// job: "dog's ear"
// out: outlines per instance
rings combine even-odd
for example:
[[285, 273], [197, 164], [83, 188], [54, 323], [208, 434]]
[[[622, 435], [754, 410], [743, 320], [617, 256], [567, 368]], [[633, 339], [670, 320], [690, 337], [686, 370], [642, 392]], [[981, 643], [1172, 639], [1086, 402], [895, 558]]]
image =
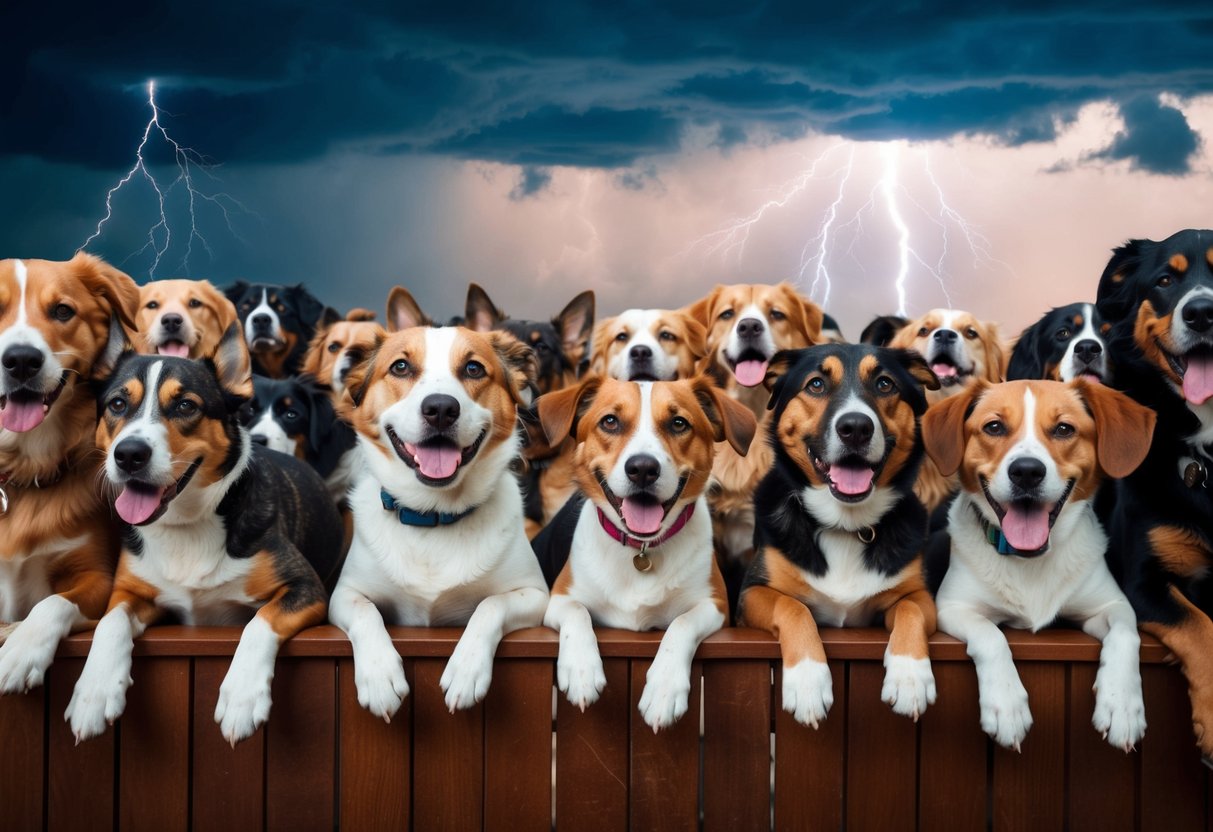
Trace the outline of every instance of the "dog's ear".
[[1134, 239], [1115, 249], [1101, 276], [1097, 291], [1097, 306], [1104, 319], [1112, 323], [1117, 323], [1134, 312], [1137, 306], [1137, 287], [1133, 286], [1132, 274], [1145, 259], [1157, 250], [1158, 242], [1146, 239]]
[[941, 384], [938, 378], [930, 368], [925, 358], [915, 350], [907, 350], [900, 349], [892, 351], [901, 365], [909, 374], [913, 378], [924, 387], [929, 390], [937, 390], [941, 388]]
[[111, 315], [106, 344], [94, 363], [92, 370], [92, 379], [97, 380], [105, 380], [111, 377], [121, 359], [125, 354], [134, 352], [126, 331], [117, 315]]
[[238, 302], [248, 291], [250, 284], [243, 280], [239, 280], [234, 283], [222, 288], [220, 291], [234, 304]]
[[507, 316], [497, 308], [483, 288], [474, 282], [469, 284], [465, 304], [465, 326], [479, 332], [488, 332], [496, 329]]
[[81, 283], [92, 295], [103, 298], [108, 304], [112, 314], [117, 316], [123, 324], [133, 332], [138, 329], [135, 318], [140, 305], [139, 287], [131, 277], [97, 257], [80, 251], [76, 253], [70, 263], [74, 272]]
[[765, 388], [769, 391], [770, 395], [767, 405], [767, 410], [773, 410], [786, 382], [787, 371], [800, 359], [801, 350], [781, 350], [774, 355], [769, 362], [763, 382]]
[[682, 311], [681, 315], [685, 326], [687, 348], [692, 353], [693, 366], [697, 366], [707, 355], [707, 330], [699, 321]]
[[511, 394], [517, 404], [528, 407], [537, 395], [538, 367], [538, 359], [533, 349], [505, 331], [493, 330], [486, 334], [508, 376]]
[[986, 364], [986, 380], [993, 384], [1005, 380], [1007, 355], [1004, 349], [997, 325], [991, 322], [980, 322], [985, 332], [983, 340]]
[[[340, 318], [336, 312], [323, 304], [313, 295], [309, 291], [303, 283], [286, 288], [284, 293], [290, 300], [302, 322], [313, 330], [327, 320], [331, 322]], [[333, 313], [330, 317], [328, 313]]]
[[593, 330], [591, 345], [589, 372], [603, 376], [607, 375], [607, 353], [610, 343], [610, 333], [614, 326], [616, 318], [610, 317], [598, 321]]
[[376, 313], [371, 310], [363, 308], [355, 308], [348, 311], [343, 320], [350, 322], [369, 322], [374, 321], [376, 317]]
[[570, 366], [577, 369], [586, 361], [590, 348], [590, 340], [594, 325], [595, 313], [595, 296], [591, 289], [577, 295], [552, 321], [561, 339], [564, 353]]
[[907, 321], [899, 328], [892, 332], [887, 341], [887, 346], [892, 348], [905, 349], [913, 348], [917, 333], [922, 326], [921, 319]]
[[418, 326], [432, 326], [432, 321], [421, 309], [419, 305], [409, 291], [400, 286], [395, 286], [389, 293], [386, 310], [387, 330], [391, 332]]
[[315, 468], [322, 477], [326, 477], [333, 472], [346, 448], [346, 444], [338, 441], [336, 434], [344, 424], [338, 421], [336, 411], [327, 391], [317, 384], [312, 378], [304, 376], [300, 379], [308, 395], [310, 411], [309, 426], [309, 441], [315, 456]]
[[943, 400], [928, 408], [922, 420], [922, 435], [926, 452], [944, 476], [950, 476], [960, 469], [966, 444], [965, 423], [973, 404], [988, 386], [984, 379], [977, 379], [967, 390]]
[[693, 390], [702, 409], [715, 430], [715, 442], [727, 441], [740, 456], [746, 455], [757, 430], [757, 422], [752, 412], [739, 402], [729, 396], [717, 386], [712, 378], [707, 376], [697, 376], [692, 382]]
[[209, 305], [213, 308], [218, 324], [219, 333], [225, 332], [234, 323], [238, 323], [239, 318], [233, 302], [207, 280], [200, 280], [197, 285], [200, 293], [206, 296]]
[[384, 334], [377, 333], [371, 348], [363, 359], [352, 366], [346, 377], [344, 391], [342, 395], [343, 411], [361, 406], [370, 382], [374, 376], [374, 368], [378, 352], [385, 340]]
[[324, 343], [332, 325], [325, 325], [317, 328], [307, 347], [300, 369], [300, 374], [309, 376], [320, 383], [321, 369], [321, 362], [323, 357]]
[[701, 324], [706, 331], [711, 330], [713, 318], [713, 308], [720, 293], [724, 287], [718, 284], [709, 294], [685, 307], [682, 311]]
[[786, 283], [780, 283], [777, 287], [783, 296], [784, 300], [782, 305], [786, 307], [785, 314], [790, 315], [797, 330], [806, 337], [808, 346], [821, 343], [821, 330], [824, 318], [823, 310], [814, 303], [800, 294], [790, 285]]
[[544, 394], [537, 399], [538, 415], [549, 445], [554, 448], [560, 445], [566, 437], [575, 436], [578, 422], [591, 405], [602, 383], [602, 377], [594, 375], [583, 380], [580, 384]]
[[1155, 411], [1138, 403], [1125, 394], [1104, 386], [1080, 379], [1073, 382], [1094, 417], [1096, 428], [1096, 449], [1099, 465], [1108, 476], [1118, 478], [1127, 476], [1137, 469], [1149, 453], [1157, 418]]
[[1044, 322], [1038, 322], [1023, 331], [1012, 348], [1009, 357], [1006, 375], [1006, 380], [1028, 380], [1045, 378], [1044, 360], [1041, 354], [1043, 350], [1042, 341], [1047, 335], [1044, 331]]
[[212, 361], [219, 386], [230, 399], [242, 403], [253, 397], [253, 387], [251, 367], [251, 360], [242, 329], [239, 324], [232, 324], [225, 331], [220, 340]]

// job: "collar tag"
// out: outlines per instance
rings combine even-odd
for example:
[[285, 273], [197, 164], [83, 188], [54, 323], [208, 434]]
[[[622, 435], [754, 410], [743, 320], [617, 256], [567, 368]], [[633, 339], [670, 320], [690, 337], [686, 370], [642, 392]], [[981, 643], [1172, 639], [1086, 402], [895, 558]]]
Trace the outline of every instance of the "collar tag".
[[0, 486], [0, 514], [6, 514], [9, 509], [9, 496], [1, 484]]
[[1193, 460], [1185, 466], [1183, 473], [1183, 481], [1186, 487], [1190, 489], [1200, 486], [1208, 487], [1208, 473], [1202, 464], [1199, 461]]

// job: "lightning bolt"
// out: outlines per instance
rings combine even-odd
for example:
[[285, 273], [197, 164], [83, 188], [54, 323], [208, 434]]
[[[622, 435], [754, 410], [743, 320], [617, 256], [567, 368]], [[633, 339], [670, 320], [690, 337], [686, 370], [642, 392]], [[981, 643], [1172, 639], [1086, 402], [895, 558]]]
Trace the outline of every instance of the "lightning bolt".
[[[838, 210], [846, 195], [846, 186], [851, 176], [854, 165], [854, 145], [849, 150], [848, 158], [843, 170], [835, 197], [828, 208], [818, 234], [807, 242], [801, 252], [801, 265], [797, 277], [803, 281], [809, 265], [814, 264], [814, 277], [810, 289], [810, 295], [816, 298], [819, 285], [824, 288], [821, 303], [823, 307], [828, 303], [831, 290], [831, 282], [828, 269], [828, 260], [831, 229], [838, 216]], [[807, 251], [816, 243], [816, 254], [812, 257], [806, 258]]]
[[910, 232], [902, 217], [895, 195], [895, 186], [898, 175], [898, 150], [896, 145], [889, 144], [884, 147], [885, 169], [880, 185], [890, 220], [897, 232], [898, 260], [898, 269], [894, 284], [897, 293], [898, 305], [897, 315], [907, 316], [907, 296], [905, 283], [908, 275], [910, 250]]
[[[197, 171], [216, 181], [210, 169], [214, 165], [198, 152], [181, 144], [171, 136], [160, 120], [160, 110], [155, 99], [155, 81], [149, 81], [147, 87], [151, 117], [145, 126], [139, 143], [136, 148], [134, 164], [105, 195], [105, 214], [98, 222], [93, 232], [79, 248], [84, 250], [103, 233], [106, 224], [113, 216], [113, 197], [136, 177], [142, 177], [155, 192], [158, 209], [158, 221], [148, 229], [146, 244], [128, 256], [127, 260], [150, 250], [154, 256], [148, 271], [148, 277], [154, 279], [156, 270], [169, 250], [173, 236], [165, 201], [179, 184], [184, 186], [187, 196], [189, 232], [186, 238], [182, 266], [187, 273], [195, 241], [199, 242], [210, 257], [215, 256], [209, 242], [198, 228], [198, 207], [203, 202], [213, 205], [221, 212], [230, 234], [241, 240], [232, 225], [231, 210], [251, 213], [240, 201], [226, 193], [208, 193], [196, 187], [195, 176]], [[149, 168], [144, 153], [156, 133], [172, 148], [178, 176], [164, 188]]]

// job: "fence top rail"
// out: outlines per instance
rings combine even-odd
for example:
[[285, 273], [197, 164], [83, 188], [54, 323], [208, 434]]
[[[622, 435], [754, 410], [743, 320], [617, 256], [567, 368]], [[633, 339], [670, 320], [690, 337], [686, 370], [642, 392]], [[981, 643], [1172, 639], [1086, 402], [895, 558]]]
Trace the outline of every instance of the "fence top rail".
[[[241, 633], [240, 627], [198, 627], [169, 625], [152, 627], [134, 643], [135, 656], [229, 656], [234, 653]], [[1098, 662], [1100, 642], [1078, 630], [1050, 629], [1035, 633], [1007, 629], [1007, 638], [1016, 660]], [[778, 643], [767, 632], [749, 628], [727, 628], [707, 638], [696, 655], [701, 660], [767, 660], [780, 658]], [[878, 628], [820, 629], [828, 658], [846, 660], [882, 660], [889, 634]], [[462, 633], [462, 628], [388, 627], [393, 642], [404, 658], [449, 657]], [[281, 657], [350, 657], [353, 653], [345, 633], [332, 625], [307, 629], [282, 646]], [[603, 657], [653, 658], [663, 633], [599, 629], [596, 634]], [[521, 630], [506, 636], [496, 653], [499, 658], [556, 658], [559, 638], [553, 630], [541, 627]], [[930, 658], [935, 661], [968, 661], [963, 643], [939, 632], [930, 638]], [[64, 639], [57, 654], [62, 657], [84, 657], [91, 646], [92, 633], [80, 633]], [[1168, 650], [1155, 638], [1142, 634], [1141, 662], [1151, 665], [1168, 660]]]

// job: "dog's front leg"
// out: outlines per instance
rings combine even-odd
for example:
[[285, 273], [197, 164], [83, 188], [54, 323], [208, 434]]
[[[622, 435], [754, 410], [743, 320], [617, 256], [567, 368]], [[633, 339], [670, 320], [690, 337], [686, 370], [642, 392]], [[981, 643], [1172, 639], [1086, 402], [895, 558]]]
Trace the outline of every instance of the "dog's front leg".
[[917, 719], [936, 698], [936, 687], [928, 654], [928, 636], [936, 630], [936, 614], [934, 602], [926, 590], [918, 590], [903, 597], [886, 611], [885, 624], [890, 633], [890, 640], [883, 659], [886, 672], [882, 690], [882, 700], [897, 713]]
[[639, 702], [639, 709], [645, 722], [656, 732], [673, 724], [687, 712], [692, 661], [699, 644], [708, 636], [722, 628], [725, 622], [725, 615], [716, 599], [704, 599], [672, 621], [662, 639], [656, 655], [647, 673], [645, 686]]
[[332, 596], [329, 607], [331, 622], [345, 631], [351, 642], [354, 656], [355, 682], [360, 705], [388, 723], [410, 691], [403, 670], [403, 662], [386, 630], [381, 613], [371, 600], [351, 586], [339, 582]]
[[451, 712], [470, 707], [483, 699], [491, 683], [494, 655], [499, 642], [507, 633], [526, 627], [540, 626], [549, 596], [545, 590], [533, 587], [526, 587], [490, 596], [481, 601], [472, 615], [440, 678], [440, 685], [445, 695], [445, 703]]
[[584, 711], [587, 706], [597, 701], [606, 684], [606, 677], [589, 611], [583, 604], [567, 595], [553, 593], [547, 607], [543, 623], [559, 633], [559, 648], [557, 666], [557, 687], [567, 695], [569, 702]]
[[1144, 734], [1146, 726], [1140, 671], [1140, 637], [1137, 630], [1136, 617], [1127, 600], [1121, 599], [1082, 621], [1083, 630], [1101, 641], [1100, 666], [1097, 672], [1094, 687], [1096, 698], [1092, 724], [1111, 745], [1129, 753]]
[[741, 599], [741, 624], [768, 630], [778, 639], [782, 658], [782, 707], [801, 724], [817, 728], [833, 704], [832, 676], [817, 626], [810, 610], [799, 600], [767, 586], [756, 585], [744, 590]]

